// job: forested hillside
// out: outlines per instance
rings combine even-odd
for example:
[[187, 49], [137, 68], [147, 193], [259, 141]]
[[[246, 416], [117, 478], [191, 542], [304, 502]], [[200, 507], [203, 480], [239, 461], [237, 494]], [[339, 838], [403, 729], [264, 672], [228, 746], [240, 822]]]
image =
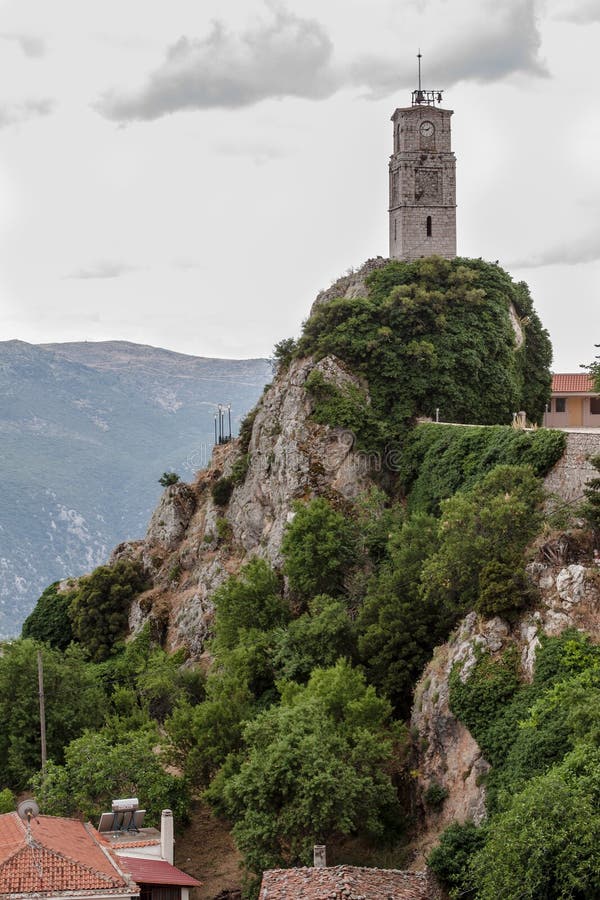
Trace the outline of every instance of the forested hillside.
[[[263, 869], [309, 863], [314, 843], [327, 843], [329, 862], [408, 868], [425, 849], [433, 869], [449, 891], [480, 898], [582, 898], [600, 895], [597, 620], [594, 613], [600, 598], [594, 552], [598, 536], [599, 479], [580, 508], [547, 505], [542, 480], [564, 453], [565, 435], [555, 431], [511, 428], [512, 411], [525, 409], [531, 421], [540, 417], [548, 393], [550, 348], [524, 285], [515, 285], [500, 268], [476, 260], [382, 264], [366, 278], [363, 297], [334, 297], [316, 306], [299, 339], [278, 345], [279, 371], [231, 444], [220, 448], [192, 483], [167, 486], [143, 540], [120, 545], [107, 564], [61, 590], [51, 585], [24, 626], [23, 638], [5, 647], [0, 666], [0, 783], [9, 793], [32, 787], [45, 812], [96, 816], [115, 794], [140, 796], [152, 819], [167, 804], [182, 822], [200, 797], [226, 822], [244, 859], [244, 895], [255, 898]], [[49, 764], [41, 774], [36, 729], [35, 650], [41, 643], [48, 671]], [[434, 404], [456, 420], [488, 423], [468, 428], [416, 423]]]

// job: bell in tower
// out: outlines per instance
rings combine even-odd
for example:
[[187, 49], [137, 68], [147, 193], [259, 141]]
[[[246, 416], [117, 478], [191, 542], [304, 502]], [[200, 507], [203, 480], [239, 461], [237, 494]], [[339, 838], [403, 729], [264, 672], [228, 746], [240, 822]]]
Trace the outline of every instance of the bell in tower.
[[456, 256], [456, 207], [455, 156], [451, 149], [451, 118], [453, 111], [441, 108], [442, 92], [423, 90], [421, 86], [421, 55], [419, 51], [419, 87], [412, 93], [412, 106], [396, 109], [392, 117], [394, 127], [393, 150], [389, 165], [389, 233], [390, 257], [408, 261], [437, 254], [450, 260]]

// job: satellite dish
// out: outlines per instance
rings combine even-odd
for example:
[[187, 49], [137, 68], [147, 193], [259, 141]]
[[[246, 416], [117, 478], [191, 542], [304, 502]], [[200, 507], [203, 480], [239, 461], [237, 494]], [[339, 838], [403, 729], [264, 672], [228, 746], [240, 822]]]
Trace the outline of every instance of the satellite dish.
[[17, 808], [17, 813], [22, 820], [28, 822], [33, 818], [37, 818], [40, 812], [38, 804], [33, 797], [20, 802]]

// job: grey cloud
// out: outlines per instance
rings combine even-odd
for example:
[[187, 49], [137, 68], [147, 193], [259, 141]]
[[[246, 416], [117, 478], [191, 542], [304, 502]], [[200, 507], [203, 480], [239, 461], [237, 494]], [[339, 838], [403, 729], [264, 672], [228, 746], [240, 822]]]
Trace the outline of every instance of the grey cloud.
[[576, 265], [595, 262], [600, 260], [600, 228], [581, 239], [550, 247], [542, 252], [525, 257], [517, 258], [506, 264], [513, 268], [536, 268], [555, 265]]
[[44, 56], [46, 52], [46, 45], [44, 40], [38, 36], [22, 33], [2, 33], [0, 36], [3, 40], [12, 41], [18, 44], [25, 55], [31, 58], [38, 58]]
[[[333, 60], [333, 45], [323, 26], [313, 19], [301, 18], [270, 3], [271, 20], [238, 35], [229, 31], [220, 23], [214, 23], [210, 34], [202, 40], [182, 37], [168, 50], [164, 62], [148, 77], [142, 88], [129, 92], [116, 90], [104, 94], [95, 107], [106, 118], [122, 123], [138, 120], [153, 120], [180, 110], [218, 108], [237, 108], [254, 104], [268, 98], [297, 97], [322, 100], [344, 87], [362, 88], [374, 100], [415, 82], [415, 65], [380, 56], [362, 57], [344, 66]], [[485, 15], [478, 26], [455, 40], [449, 40], [428, 54], [427, 83], [434, 88], [448, 86], [463, 80], [486, 82], [498, 80], [516, 72], [544, 75], [546, 71], [539, 58], [540, 38], [535, 17], [534, 0], [518, 0], [500, 4], [487, 1]]]
[[254, 104], [264, 99], [291, 96], [316, 99], [331, 95], [336, 88], [331, 62], [333, 46], [323, 27], [316, 20], [301, 18], [272, 4], [271, 20], [237, 35], [227, 30], [223, 24], [216, 22], [205, 39], [180, 38], [167, 52], [165, 60], [149, 77], [143, 87], [130, 93], [115, 91], [105, 94], [95, 107], [105, 117], [120, 122], [135, 120], [153, 120], [180, 110], [216, 108], [237, 108]]
[[137, 267], [118, 260], [99, 260], [81, 268], [66, 277], [74, 279], [106, 279], [117, 278], [137, 270]]
[[[541, 43], [532, 0], [518, 0], [510, 4], [498, 4], [490, 8], [485, 24], [460, 38], [427, 52], [425, 74], [426, 86], [434, 89], [448, 87], [461, 81], [491, 82], [499, 80], [513, 73], [522, 72], [538, 75], [547, 75], [546, 70], [538, 55]], [[397, 60], [386, 60], [379, 57], [365, 57], [350, 66], [349, 78], [368, 89], [370, 98], [379, 99], [407, 84], [416, 82], [416, 64], [411, 60], [410, 65], [399, 66]]]
[[0, 105], [0, 129], [23, 123], [32, 119], [47, 115], [53, 111], [55, 104], [53, 100], [47, 98], [43, 99], [24, 101], [20, 103]]

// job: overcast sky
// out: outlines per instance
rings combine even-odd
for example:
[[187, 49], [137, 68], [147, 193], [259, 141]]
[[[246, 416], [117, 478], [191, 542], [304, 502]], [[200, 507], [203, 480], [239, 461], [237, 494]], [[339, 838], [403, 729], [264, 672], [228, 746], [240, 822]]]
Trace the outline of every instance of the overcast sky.
[[453, 109], [453, 146], [457, 156], [458, 253], [500, 262], [517, 280], [526, 280], [555, 347], [555, 371], [573, 371], [593, 357], [600, 338], [600, 0], [280, 0], [0, 0], [0, 340], [52, 341], [126, 339], [198, 355], [240, 357], [269, 355], [276, 340], [297, 334], [317, 291], [371, 256], [387, 255], [387, 165], [392, 146], [390, 116], [396, 107], [407, 105], [416, 82], [416, 52], [423, 50], [423, 87], [446, 90], [444, 106]]

